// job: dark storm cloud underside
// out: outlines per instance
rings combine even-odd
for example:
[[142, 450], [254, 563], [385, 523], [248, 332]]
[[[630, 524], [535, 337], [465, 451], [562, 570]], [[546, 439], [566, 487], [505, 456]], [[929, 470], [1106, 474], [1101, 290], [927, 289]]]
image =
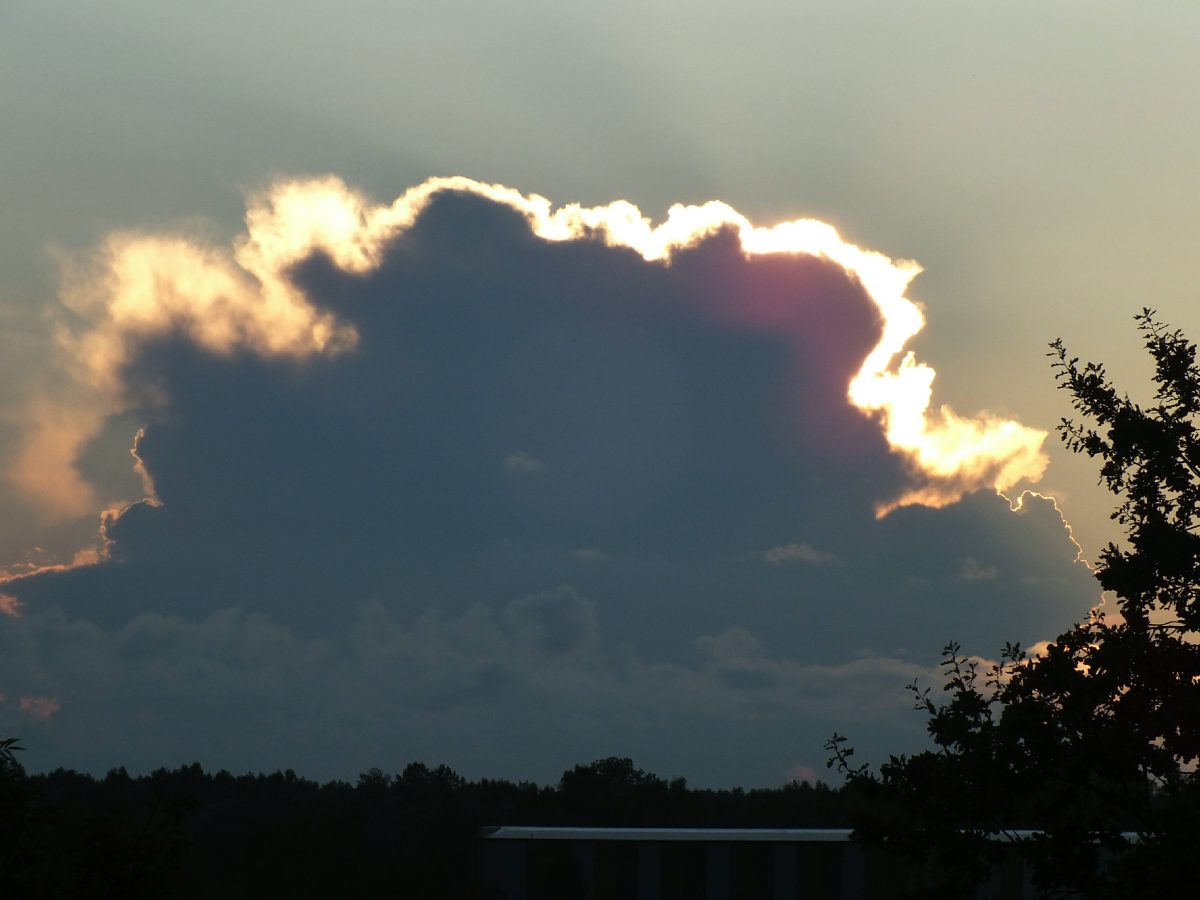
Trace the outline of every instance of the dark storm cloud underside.
[[[685, 651], [696, 637], [742, 623], [763, 631], [775, 651], [835, 660], [852, 647], [929, 649], [950, 636], [973, 642], [992, 634], [990, 617], [939, 596], [933, 610], [942, 626], [934, 635], [900, 584], [907, 566], [922, 577], [951, 546], [972, 557], [1005, 556], [1021, 529], [993, 515], [982, 528], [964, 511], [903, 511], [877, 525], [870, 514], [876, 500], [899, 492], [904, 476], [874, 425], [845, 401], [845, 386], [879, 335], [879, 316], [862, 289], [834, 264], [807, 256], [744, 257], [732, 232], [717, 234], [662, 265], [591, 239], [557, 243], [537, 239], [515, 211], [474, 196], [446, 193], [385, 251], [383, 266], [366, 276], [350, 276], [318, 257], [297, 268], [295, 278], [314, 300], [357, 326], [362, 342], [353, 354], [299, 364], [239, 355], [218, 358], [177, 339], [147, 346], [128, 375], [131, 383], [164, 388], [171, 407], [150, 417], [139, 451], [165, 505], [133, 507], [110, 530], [116, 564], [34, 579], [17, 590], [32, 607], [59, 603], [72, 614], [113, 626], [146, 609], [197, 617], [230, 605], [260, 611], [313, 635], [343, 623], [353, 604], [375, 598], [404, 618], [435, 607], [453, 615], [475, 603], [497, 605], [568, 582], [596, 603], [604, 635], [673, 657]], [[801, 538], [854, 563], [851, 567], [758, 566], [746, 554]], [[1034, 601], [1019, 617], [1028, 638], [1065, 625], [1060, 604]], [[573, 552], [598, 547], [611, 558], [602, 566], [581, 567]], [[542, 464], [521, 474], [502, 463], [521, 452]]]

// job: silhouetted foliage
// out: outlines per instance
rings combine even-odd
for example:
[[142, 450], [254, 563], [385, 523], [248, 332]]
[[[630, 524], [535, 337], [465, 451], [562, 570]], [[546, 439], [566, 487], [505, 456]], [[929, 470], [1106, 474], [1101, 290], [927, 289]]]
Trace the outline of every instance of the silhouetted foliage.
[[15, 754], [23, 749], [16, 738], [0, 739], [0, 818], [4, 831], [4, 840], [0, 841], [0, 872], [18, 863], [23, 853], [27, 834], [28, 804], [28, 793], [24, 770]]
[[16, 738], [0, 739], [0, 810], [8, 814], [11, 810], [10, 803], [15, 801], [15, 796], [11, 794], [12, 789], [19, 781], [24, 772], [15, 754], [23, 750]]
[[[984, 672], [953, 643], [944, 650], [947, 702], [935, 702], [928, 688], [910, 685], [936, 750], [892, 758], [877, 772], [853, 765], [843, 736], [832, 737], [830, 761], [866, 799], [854, 826], [861, 839], [886, 845], [921, 863], [922, 880], [904, 888], [914, 898], [960, 889], [976, 880], [1003, 849], [997, 838], [1015, 841], [1034, 869], [1044, 896], [1114, 898], [1193, 895], [1194, 880], [1189, 849], [1200, 839], [1200, 791], [1194, 769], [1200, 754], [1200, 407], [1200, 378], [1195, 345], [1144, 310], [1135, 318], [1154, 363], [1154, 402], [1145, 408], [1115, 390], [1103, 366], [1070, 357], [1061, 339], [1050, 345], [1055, 375], [1088, 425], [1064, 418], [1058, 430], [1068, 449], [1100, 460], [1100, 480], [1119, 500], [1112, 518], [1125, 529], [1126, 543], [1103, 548], [1095, 575], [1116, 603], [1116, 615], [1095, 612], [1033, 657], [1013, 644]], [[1037, 829], [1037, 835], [1019, 835], [1017, 829]]]

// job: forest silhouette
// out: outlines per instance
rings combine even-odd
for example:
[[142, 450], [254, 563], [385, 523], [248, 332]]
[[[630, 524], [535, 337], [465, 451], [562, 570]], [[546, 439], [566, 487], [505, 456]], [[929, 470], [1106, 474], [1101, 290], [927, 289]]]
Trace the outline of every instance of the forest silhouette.
[[411, 763], [394, 776], [375, 768], [361, 774], [355, 784], [335, 780], [321, 784], [290, 771], [235, 776], [226, 771], [206, 772], [198, 763], [134, 777], [119, 768], [102, 777], [61, 769], [41, 774], [26, 774], [10, 753], [5, 756], [0, 797], [6, 836], [0, 848], [0, 896], [19, 898], [122, 898], [409, 897], [427, 900], [464, 900], [480, 895], [480, 830], [489, 825], [803, 827], [850, 825], [853, 793], [803, 781], [772, 789], [690, 789], [683, 778], [668, 780], [641, 770], [628, 758], [607, 758], [566, 770], [556, 786], [488, 779], [469, 781], [447, 767]]

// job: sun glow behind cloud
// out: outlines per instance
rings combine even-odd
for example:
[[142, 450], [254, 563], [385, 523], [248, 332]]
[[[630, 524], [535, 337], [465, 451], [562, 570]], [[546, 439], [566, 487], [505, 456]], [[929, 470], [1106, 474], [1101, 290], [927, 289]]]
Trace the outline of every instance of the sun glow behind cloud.
[[98, 507], [94, 493], [75, 468], [81, 452], [110, 416], [139, 403], [163, 401], [124, 381], [124, 370], [141, 342], [177, 332], [216, 354], [243, 351], [296, 358], [352, 351], [359, 337], [353, 328], [314, 306], [290, 279], [290, 268], [319, 251], [345, 272], [364, 273], [378, 265], [388, 242], [412, 224], [439, 191], [469, 192], [520, 211], [536, 235], [551, 242], [596, 237], [611, 245], [631, 248], [648, 261], [669, 262], [673, 253], [721, 230], [735, 231], [746, 254], [802, 254], [829, 259], [858, 280], [880, 312], [883, 334], [847, 387], [849, 401], [867, 414], [877, 416], [892, 449], [909, 460], [917, 487], [879, 507], [880, 515], [905, 504], [944, 505], [977, 488], [1004, 490], [1023, 480], [1037, 481], [1049, 461], [1041, 448], [1047, 433], [998, 416], [961, 417], [945, 406], [931, 411], [933, 370], [904, 348], [924, 325], [924, 314], [905, 292], [921, 267], [846, 243], [832, 226], [811, 219], [758, 228], [724, 202], [671, 207], [665, 220], [656, 226], [627, 200], [590, 208], [574, 204], [554, 209], [546, 198], [460, 177], [432, 179], [413, 188], [389, 206], [374, 205], [336, 178], [284, 181], [249, 202], [246, 233], [229, 252], [187, 237], [122, 234], [111, 236], [88, 266], [67, 268], [62, 302], [85, 326], [62, 328], [59, 339], [69, 366], [69, 386], [41, 396], [25, 410], [22, 445], [7, 472], [16, 486], [50, 518], [78, 517]]

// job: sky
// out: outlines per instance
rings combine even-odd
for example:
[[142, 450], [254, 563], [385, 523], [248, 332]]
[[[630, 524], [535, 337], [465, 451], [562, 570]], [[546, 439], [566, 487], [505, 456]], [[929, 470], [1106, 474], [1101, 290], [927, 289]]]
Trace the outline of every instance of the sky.
[[0, 145], [0, 733], [20, 735], [28, 767], [145, 770], [199, 760], [208, 767], [352, 778], [365, 768], [447, 763], [466, 775], [554, 781], [565, 768], [611, 754], [694, 784], [760, 786], [828, 775], [824, 740], [844, 732], [870, 762], [923, 746], [923, 724], [903, 686], [938, 683], [938, 652], [951, 639], [980, 657], [1054, 638], [1101, 600], [1084, 561], [1118, 534], [1091, 462], [1065, 453], [1053, 429], [1071, 411], [1044, 354], [1056, 336], [1142, 397], [1149, 369], [1131, 318], [1145, 305], [1192, 335], [1200, 331], [1194, 289], [1197, 122], [1185, 103], [1200, 73], [1193, 45], [1200, 12], [1179, 4], [888, 2], [694, 4], [388, 3], [9, 3], [0, 9]]

